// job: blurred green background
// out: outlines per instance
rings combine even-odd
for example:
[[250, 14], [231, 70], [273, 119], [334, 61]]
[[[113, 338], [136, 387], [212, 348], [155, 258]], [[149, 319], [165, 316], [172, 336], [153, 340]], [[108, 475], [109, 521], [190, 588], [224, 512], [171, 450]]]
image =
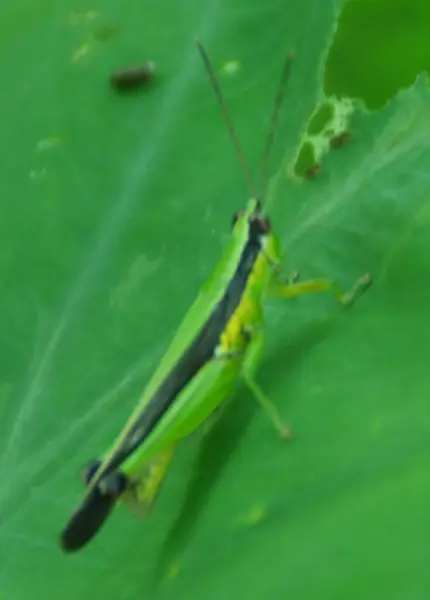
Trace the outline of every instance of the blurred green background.
[[[427, 0], [356, 2], [298, 0], [282, 3], [241, 0], [96, 2], [92, 4], [25, 0], [0, 7], [1, 131], [1, 380], [0, 594], [7, 600], [93, 598], [102, 600], [295, 597], [301, 599], [425, 599], [430, 582], [427, 566], [430, 408], [428, 399], [430, 212], [430, 97], [426, 77], [416, 77], [429, 66], [429, 10]], [[302, 278], [327, 275], [347, 288], [360, 274], [371, 270], [375, 284], [352, 310], [343, 312], [329, 295], [267, 306], [267, 343], [258, 380], [296, 431], [296, 441], [283, 444], [242, 387], [213, 428], [182, 443], [151, 518], [139, 525], [120, 507], [90, 547], [73, 556], [61, 555], [58, 534], [82, 495], [78, 474], [82, 464], [103, 452], [120, 429], [188, 306], [215, 264], [228, 237], [232, 214], [246, 203], [247, 190], [212, 91], [192, 40], [197, 33], [208, 48], [251, 167], [256, 173], [285, 52], [294, 47], [297, 57], [271, 166], [270, 213], [286, 250], [286, 268], [299, 268]], [[310, 182], [292, 175], [296, 154], [314, 109], [330, 95], [359, 97], [347, 125], [353, 137], [342, 149], [326, 153], [327, 139], [319, 135], [321, 172]], [[120, 98], [107, 85], [112, 69], [151, 58], [161, 73], [153, 88]], [[224, 68], [229, 61], [238, 61], [236, 73]]]

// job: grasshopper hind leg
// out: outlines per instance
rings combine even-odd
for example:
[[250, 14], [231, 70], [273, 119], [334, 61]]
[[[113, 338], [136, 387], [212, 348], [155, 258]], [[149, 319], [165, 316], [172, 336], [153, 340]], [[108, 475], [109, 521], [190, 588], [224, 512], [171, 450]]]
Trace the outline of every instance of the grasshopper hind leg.
[[[97, 487], [102, 494], [107, 496], [118, 497], [128, 488], [128, 479], [122, 472], [117, 471], [101, 478], [101, 480], [97, 483]], [[99, 469], [102, 463], [100, 460], [95, 460], [88, 463], [82, 470], [80, 476], [84, 484], [88, 486]]]
[[130, 479], [128, 486], [121, 498], [129, 510], [136, 518], [141, 519], [146, 517], [152, 509], [167, 475], [168, 469], [174, 454], [174, 447], [171, 447], [152, 458], [138, 474]]
[[101, 465], [103, 461], [97, 460], [90, 461], [81, 471], [80, 476], [82, 482], [86, 485], [88, 485], [94, 476]]

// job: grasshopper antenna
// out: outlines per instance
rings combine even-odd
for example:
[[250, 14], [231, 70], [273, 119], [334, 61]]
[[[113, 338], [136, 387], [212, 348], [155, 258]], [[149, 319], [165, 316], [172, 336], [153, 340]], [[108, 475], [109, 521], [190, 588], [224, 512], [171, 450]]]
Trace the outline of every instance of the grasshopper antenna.
[[208, 55], [203, 45], [200, 40], [196, 37], [195, 42], [203, 61], [208, 74], [226, 123], [231, 137], [235, 146], [236, 153], [243, 170], [251, 197], [256, 198], [256, 191], [250, 170], [241, 146], [225, 101], [223, 97], [219, 83], [214, 72], [214, 70]]
[[268, 176], [267, 175], [269, 162], [279, 119], [281, 109], [285, 95], [286, 87], [291, 74], [293, 59], [294, 61], [294, 53], [292, 50], [287, 56], [285, 61], [277, 91], [268, 132], [262, 161], [261, 176], [260, 184], [261, 186], [259, 199], [262, 205], [264, 204], [265, 195], [266, 193]]

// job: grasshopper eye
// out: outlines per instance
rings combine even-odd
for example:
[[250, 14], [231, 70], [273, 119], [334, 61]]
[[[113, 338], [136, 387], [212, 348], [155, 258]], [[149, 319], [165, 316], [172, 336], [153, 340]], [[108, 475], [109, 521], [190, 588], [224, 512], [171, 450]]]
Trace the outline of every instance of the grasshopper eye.
[[239, 219], [244, 215], [244, 211], [242, 210], [240, 210], [235, 213], [232, 219], [232, 227], [233, 229]]

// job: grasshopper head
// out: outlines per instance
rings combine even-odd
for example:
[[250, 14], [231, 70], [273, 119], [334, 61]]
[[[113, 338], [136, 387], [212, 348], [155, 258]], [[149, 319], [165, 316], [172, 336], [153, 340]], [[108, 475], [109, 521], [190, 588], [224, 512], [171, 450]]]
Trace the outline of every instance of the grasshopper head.
[[249, 228], [250, 235], [258, 237], [268, 234], [271, 230], [271, 224], [268, 218], [261, 212], [261, 204], [259, 200], [252, 198], [249, 201], [245, 210], [240, 210], [234, 214], [232, 224], [234, 230], [245, 227]]

